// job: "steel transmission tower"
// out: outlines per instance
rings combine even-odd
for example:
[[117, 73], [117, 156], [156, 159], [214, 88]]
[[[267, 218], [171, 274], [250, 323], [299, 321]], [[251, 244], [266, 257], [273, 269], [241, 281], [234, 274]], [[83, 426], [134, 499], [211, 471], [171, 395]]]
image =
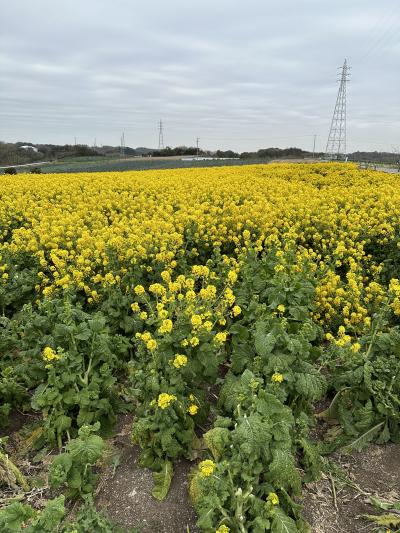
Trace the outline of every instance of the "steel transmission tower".
[[341, 67], [340, 84], [333, 115], [328, 139], [326, 147], [326, 157], [329, 159], [342, 160], [340, 159], [346, 160], [346, 85], [349, 78], [349, 72], [350, 68], [347, 64], [347, 60], [345, 60], [343, 66]]
[[163, 128], [163, 124], [161, 119], [159, 122], [159, 139], [158, 148], [159, 150], [163, 150], [165, 148], [164, 145]]
[[121, 136], [120, 143], [120, 154], [123, 159], [125, 156], [125, 138], [124, 131]]

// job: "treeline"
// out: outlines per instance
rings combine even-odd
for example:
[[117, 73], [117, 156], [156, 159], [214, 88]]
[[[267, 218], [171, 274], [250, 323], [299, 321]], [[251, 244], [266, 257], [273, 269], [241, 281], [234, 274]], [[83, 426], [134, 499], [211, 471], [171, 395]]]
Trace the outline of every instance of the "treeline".
[[365, 152], [357, 151], [349, 155], [349, 160], [359, 162], [377, 163], [396, 164], [400, 161], [400, 153], [380, 152], [376, 151], [372, 152]]
[[[246, 160], [258, 160], [269, 161], [278, 159], [291, 159], [324, 158], [324, 152], [314, 153], [295, 147], [281, 149], [276, 147], [263, 148], [253, 152], [237, 152], [230, 150], [223, 150], [209, 151], [190, 146], [167, 147], [161, 150], [142, 147], [133, 148], [125, 146], [122, 153], [120, 146], [111, 146], [91, 147], [81, 144], [72, 145], [36, 144], [20, 142], [14, 143], [0, 142], [0, 166], [14, 166], [43, 161], [52, 161], [78, 157], [144, 157], [198, 156], [207, 157], [230, 158], [238, 158]], [[398, 164], [400, 155], [395, 153], [381, 152], [364, 152], [358, 151], [347, 155], [350, 161], [374, 163]], [[34, 147], [30, 150], [28, 146]]]
[[[102, 155], [96, 149], [83, 145], [64, 145], [42, 144], [36, 144], [20, 142], [14, 143], [10, 143], [0, 142], [0, 166], [9, 165], [20, 165], [30, 163], [45, 161], [51, 161], [68, 157], [77, 157]], [[28, 146], [32, 146], [31, 150]]]

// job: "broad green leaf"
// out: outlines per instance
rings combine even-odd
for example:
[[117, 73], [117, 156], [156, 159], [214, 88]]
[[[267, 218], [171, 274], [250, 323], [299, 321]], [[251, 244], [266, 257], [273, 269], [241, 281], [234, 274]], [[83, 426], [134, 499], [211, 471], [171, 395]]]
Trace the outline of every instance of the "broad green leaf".
[[362, 515], [362, 516], [378, 525], [386, 527], [395, 527], [400, 526], [400, 516], [399, 514], [395, 514], [387, 513], [389, 514], [375, 515]]
[[271, 533], [299, 533], [298, 529], [294, 520], [284, 513], [284, 511], [279, 508], [276, 508], [274, 514], [271, 526]]
[[215, 460], [219, 461], [226, 447], [230, 441], [230, 432], [228, 429], [220, 427], [214, 427], [214, 428], [205, 433], [203, 437], [205, 442], [207, 446], [210, 450]]
[[160, 472], [153, 472], [153, 476], [154, 486], [152, 493], [153, 497], [159, 500], [164, 500], [168, 493], [169, 489], [173, 476], [173, 467], [171, 461], [165, 461], [165, 462]]

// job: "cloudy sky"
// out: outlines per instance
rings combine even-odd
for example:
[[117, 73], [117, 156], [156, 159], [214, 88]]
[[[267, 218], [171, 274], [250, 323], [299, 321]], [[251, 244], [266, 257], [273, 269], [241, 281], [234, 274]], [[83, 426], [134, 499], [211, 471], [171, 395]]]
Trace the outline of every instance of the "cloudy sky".
[[77, 143], [118, 144], [123, 130], [127, 145], [158, 147], [157, 123], [162, 117], [166, 145], [194, 145], [197, 136], [203, 148], [231, 148], [242, 151], [271, 146], [312, 148], [313, 136], [317, 134], [317, 150], [324, 150], [337, 93], [336, 70], [347, 57], [352, 68], [348, 94], [348, 149], [389, 150], [400, 147], [400, 0], [200, 0], [66, 0], [0, 0], [0, 140], [63, 143]]

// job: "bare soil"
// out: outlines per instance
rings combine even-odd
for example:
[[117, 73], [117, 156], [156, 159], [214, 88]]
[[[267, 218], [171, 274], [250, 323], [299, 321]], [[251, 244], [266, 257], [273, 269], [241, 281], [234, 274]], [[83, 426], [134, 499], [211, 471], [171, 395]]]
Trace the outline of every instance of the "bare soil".
[[[310, 484], [304, 488], [303, 509], [303, 514], [311, 526], [313, 533], [357, 533], [368, 532], [374, 530], [374, 525], [363, 518], [362, 514], [379, 514], [368, 502], [369, 495], [374, 496], [386, 501], [400, 501], [400, 445], [394, 444], [389, 444], [384, 446], [370, 445], [364, 451], [350, 455], [336, 455], [332, 458], [344, 470], [354, 487], [342, 483], [334, 476], [325, 476], [321, 481]], [[335, 503], [334, 490], [337, 494]]]
[[179, 461], [174, 464], [174, 476], [168, 496], [164, 501], [158, 501], [151, 494], [153, 487], [152, 471], [138, 465], [138, 459], [140, 450], [130, 442], [132, 419], [126, 415], [120, 422], [119, 432], [114, 440], [114, 451], [120, 454], [120, 465], [114, 469], [111, 465], [106, 468], [101, 477], [101, 481], [97, 490], [97, 505], [99, 510], [103, 510], [111, 519], [121, 526], [127, 528], [139, 527], [141, 533], [196, 533], [200, 532], [195, 525], [197, 519], [189, 498], [188, 489], [188, 475], [193, 465], [187, 461]]

